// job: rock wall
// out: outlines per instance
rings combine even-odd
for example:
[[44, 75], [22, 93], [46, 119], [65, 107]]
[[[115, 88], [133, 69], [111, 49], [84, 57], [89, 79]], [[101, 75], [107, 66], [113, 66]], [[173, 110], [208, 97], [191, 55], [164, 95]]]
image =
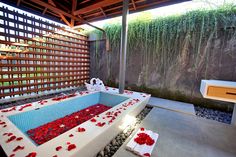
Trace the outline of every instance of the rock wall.
[[[200, 83], [202, 79], [211, 79], [232, 81], [236, 81], [236, 34], [235, 27], [230, 27], [226, 29], [219, 29], [215, 30], [210, 33], [201, 34], [199, 30], [192, 32], [185, 31], [181, 36], [174, 36], [173, 41], [166, 42], [167, 49], [163, 50], [163, 46], [165, 43], [162, 43], [162, 49], [154, 48], [151, 40], [158, 40], [154, 37], [149, 37], [146, 39], [140, 38], [139, 43], [128, 47], [126, 77], [126, 88], [129, 87], [134, 90], [140, 90], [148, 92], [155, 96], [189, 102], [199, 105], [207, 105], [208, 107], [228, 109], [232, 109], [232, 104], [218, 101], [210, 101], [203, 99], [200, 93]], [[91, 77], [98, 77], [108, 83], [113, 83], [117, 84], [119, 81], [119, 44], [114, 45], [111, 41], [111, 51], [106, 53], [104, 41], [90, 41], [91, 64], [90, 73]]]

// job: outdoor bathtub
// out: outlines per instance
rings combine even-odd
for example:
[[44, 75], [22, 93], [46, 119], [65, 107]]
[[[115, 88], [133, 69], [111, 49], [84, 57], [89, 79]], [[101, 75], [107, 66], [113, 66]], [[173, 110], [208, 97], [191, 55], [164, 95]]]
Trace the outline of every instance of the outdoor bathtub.
[[[106, 87], [106, 91], [100, 92], [78, 92], [75, 96], [60, 100], [61, 99], [49, 99], [42, 101], [26, 104], [16, 107], [1, 110], [0, 125], [0, 143], [4, 150], [8, 156], [14, 154], [19, 157], [26, 156], [31, 153], [38, 156], [49, 157], [56, 155], [59, 157], [79, 157], [77, 156], [86, 157], [92, 157], [111, 141], [110, 140], [116, 136], [127, 124], [127, 118], [134, 117], [145, 107], [150, 97], [150, 95], [142, 93], [127, 91], [123, 94], [118, 94], [118, 89]], [[27, 130], [33, 129], [79, 110], [82, 110], [95, 104], [103, 104], [111, 108], [67, 131], [39, 145], [34, 142], [26, 133]], [[67, 150], [70, 145], [72, 145], [72, 149]], [[18, 146], [17, 151], [12, 151]], [[15, 135], [15, 139], [11, 137]], [[82, 131], [77, 131], [81, 129], [82, 127]], [[74, 146], [77, 147], [73, 149]]]

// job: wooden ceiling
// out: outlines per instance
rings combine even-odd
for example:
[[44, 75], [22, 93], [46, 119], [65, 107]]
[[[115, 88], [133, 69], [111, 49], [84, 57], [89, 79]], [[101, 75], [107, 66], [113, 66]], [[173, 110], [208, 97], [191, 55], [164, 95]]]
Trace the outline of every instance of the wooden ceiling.
[[[55, 20], [59, 20], [71, 27], [83, 24], [84, 23], [97, 21], [114, 17], [122, 15], [122, 0], [1, 0], [2, 2], [29, 12]], [[173, 4], [179, 3], [190, 0], [130, 0], [129, 5], [129, 9], [130, 13], [141, 11]]]

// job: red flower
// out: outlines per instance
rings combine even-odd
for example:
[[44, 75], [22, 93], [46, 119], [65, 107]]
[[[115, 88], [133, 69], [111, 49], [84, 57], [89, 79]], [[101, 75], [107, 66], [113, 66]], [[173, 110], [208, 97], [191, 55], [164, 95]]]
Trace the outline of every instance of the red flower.
[[36, 152], [32, 152], [30, 153], [25, 157], [36, 157], [37, 153]]
[[56, 151], [58, 151], [62, 149], [62, 146], [58, 146], [57, 148], [56, 146]]
[[71, 134], [70, 133], [69, 137], [73, 137], [75, 135]]
[[67, 149], [69, 151], [70, 151], [76, 148], [76, 145], [74, 144], [70, 144]]
[[19, 150], [23, 150], [24, 148], [24, 146], [20, 146], [18, 145], [14, 150], [13, 148], [13, 152], [15, 152]]
[[86, 131], [85, 128], [80, 128], [79, 126], [78, 131], [79, 132], [85, 132]]
[[146, 130], [142, 127], [142, 128], [139, 129], [142, 131]]

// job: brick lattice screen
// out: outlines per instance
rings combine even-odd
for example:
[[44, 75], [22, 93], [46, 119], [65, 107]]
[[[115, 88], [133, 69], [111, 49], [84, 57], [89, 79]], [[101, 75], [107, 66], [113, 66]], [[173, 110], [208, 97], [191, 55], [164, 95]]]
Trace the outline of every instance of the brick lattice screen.
[[45, 91], [54, 90], [79, 86], [89, 79], [89, 61], [88, 40], [87, 36], [82, 35], [78, 33], [64, 28], [54, 23], [12, 10], [5, 7], [0, 7], [0, 76], [0, 98], [19, 96], [34, 93], [39, 93]]

